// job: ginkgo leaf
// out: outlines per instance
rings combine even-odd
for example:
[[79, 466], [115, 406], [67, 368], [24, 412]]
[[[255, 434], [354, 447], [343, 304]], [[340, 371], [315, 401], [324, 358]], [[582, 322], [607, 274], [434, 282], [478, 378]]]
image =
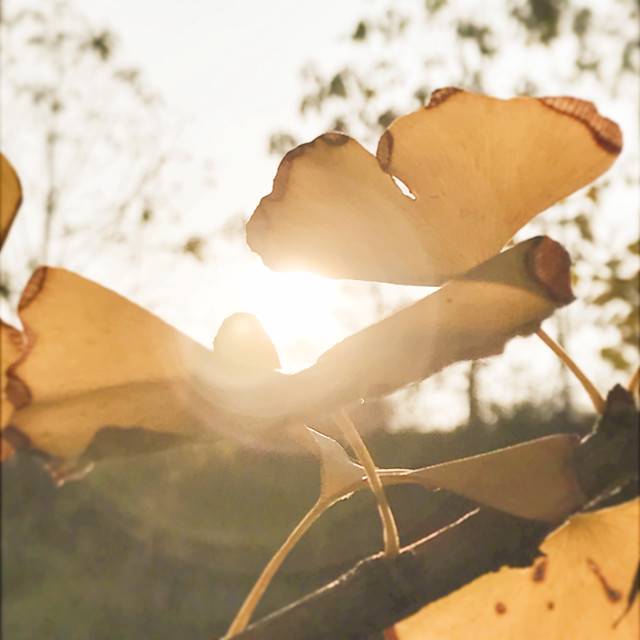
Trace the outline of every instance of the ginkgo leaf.
[[517, 335], [526, 335], [539, 328], [539, 323], [555, 310], [573, 300], [570, 286], [568, 254], [560, 245], [548, 238], [534, 238], [498, 255], [416, 303], [347, 338], [323, 354], [314, 366], [298, 375], [296, 382], [309, 390], [308, 401], [314, 396], [324, 400], [325, 405], [335, 405], [335, 399], [342, 397], [345, 404], [359, 397], [368, 398], [386, 394], [412, 382], [424, 379], [453, 362], [482, 358], [500, 353], [508, 340]]
[[[617, 124], [599, 115], [592, 103], [569, 97], [544, 98], [522, 97], [503, 100], [449, 88], [434, 92], [427, 107], [396, 120], [382, 136], [375, 157], [347, 135], [330, 132], [289, 152], [281, 162], [271, 194], [263, 198], [247, 226], [247, 241], [269, 267], [279, 270], [309, 270], [325, 276], [417, 285], [438, 285], [490, 258], [527, 222], [546, 208], [597, 178], [609, 168], [621, 150], [622, 136]], [[394, 178], [404, 183], [404, 193]]]
[[19, 179], [14, 169], [4, 155], [0, 153], [0, 248], [2, 247], [15, 217], [18, 211], [22, 201], [22, 191]]
[[[59, 467], [59, 479], [63, 480], [81, 457], [88, 461], [112, 454], [112, 449], [129, 449], [131, 453], [175, 443], [176, 438], [203, 437], [220, 432], [224, 419], [224, 407], [202, 394], [202, 381], [218, 392], [216, 397], [224, 396], [225, 390], [240, 387], [261, 372], [267, 376], [277, 364], [277, 354], [256, 320], [251, 323], [245, 315], [229, 318], [216, 342], [219, 354], [201, 346], [155, 316], [115, 293], [66, 270], [41, 267], [35, 272], [24, 291], [19, 306], [19, 314], [25, 327], [26, 345], [23, 355], [9, 370], [8, 396], [15, 409], [10, 424], [15, 440], [68, 463]], [[235, 344], [259, 346], [257, 361], [240, 367], [241, 353], [235, 360], [232, 354], [238, 331], [244, 338]]]
[[333, 496], [337, 496], [341, 498], [346, 498], [357, 488], [366, 487], [366, 477], [364, 468], [350, 457], [338, 442], [327, 436], [313, 429], [308, 428], [308, 432], [312, 435], [316, 446], [321, 465], [321, 499], [330, 502]]
[[528, 569], [503, 568], [496, 573], [483, 576], [450, 595], [427, 606], [414, 615], [397, 624], [388, 632], [387, 637], [402, 640], [434, 639], [465, 640], [471, 637], [490, 640], [536, 639], [561, 640], [576, 638], [587, 640], [636, 640], [639, 636], [639, 598], [635, 599], [630, 611], [623, 615], [636, 570], [640, 545], [640, 500], [636, 499], [611, 508], [575, 515], [563, 526], [550, 535], [540, 547], [545, 556]]
[[[9, 422], [13, 408], [6, 396], [6, 387], [8, 379], [6, 370], [11, 363], [17, 361], [22, 352], [23, 346], [23, 334], [13, 327], [5, 323], [0, 320], [0, 429], [3, 429]], [[13, 448], [7, 440], [0, 438], [0, 462], [8, 459], [13, 453]]]
[[[25, 352], [9, 370], [8, 397], [16, 409], [4, 434], [16, 444], [25, 444], [52, 457], [52, 471], [60, 481], [94, 460], [127, 452], [134, 453], [179, 443], [186, 438], [229, 437], [245, 443], [299, 437], [303, 446], [306, 432], [299, 424], [358, 400], [387, 393], [413, 381], [422, 379], [454, 361], [490, 356], [501, 351], [509, 338], [530, 332], [557, 308], [571, 301], [567, 253], [559, 245], [547, 238], [536, 238], [512, 248], [412, 306], [352, 336], [328, 351], [312, 367], [291, 376], [273, 370], [278, 358], [262, 329], [247, 342], [245, 332], [255, 325], [243, 314], [233, 316], [223, 327], [211, 352], [148, 312], [115, 293], [77, 275], [60, 269], [39, 268], [25, 288], [18, 310], [25, 329]], [[240, 335], [241, 359], [255, 354], [253, 366], [246, 366], [232, 357], [225, 344]]]
[[[483, 454], [418, 469], [378, 469], [379, 475], [384, 485], [416, 483], [430, 490], [445, 489], [479, 503], [523, 518], [560, 522], [587, 502], [576, 476], [572, 457], [580, 439], [574, 434], [555, 434]], [[352, 459], [336, 441], [312, 429], [308, 429], [316, 443], [322, 468], [322, 495], [345, 497], [365, 486], [364, 469]]]
[[411, 478], [429, 488], [443, 488], [459, 494], [478, 502], [521, 517], [559, 522], [585, 503], [586, 499], [578, 483], [570, 458], [580, 438], [569, 433], [545, 437], [488, 453], [419, 469], [405, 474], [407, 479]]

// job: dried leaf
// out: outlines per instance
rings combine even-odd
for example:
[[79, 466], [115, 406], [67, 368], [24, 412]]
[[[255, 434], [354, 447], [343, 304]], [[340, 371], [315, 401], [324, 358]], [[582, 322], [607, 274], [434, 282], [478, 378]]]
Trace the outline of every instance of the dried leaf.
[[[382, 136], [375, 157], [346, 135], [329, 133], [288, 153], [280, 165], [271, 194], [263, 198], [247, 226], [247, 241], [270, 268], [310, 270], [325, 276], [419, 285], [438, 285], [496, 255], [516, 231], [544, 209], [594, 180], [609, 168], [621, 150], [622, 136], [617, 124], [599, 115], [592, 103], [568, 97], [550, 98], [520, 97], [505, 101], [450, 88], [434, 92], [427, 107], [396, 120]], [[402, 192], [393, 177], [402, 182], [411, 195]]]
[[[13, 408], [6, 395], [6, 387], [8, 379], [6, 370], [11, 363], [17, 361], [22, 352], [23, 348], [23, 334], [13, 327], [5, 323], [0, 320], [0, 429], [4, 430], [5, 426], [9, 423]], [[9, 458], [13, 453], [13, 448], [9, 442], [2, 437], [0, 440], [0, 462]]]
[[586, 640], [636, 640], [639, 636], [639, 601], [637, 597], [630, 611], [621, 619], [626, 603], [626, 596], [633, 582], [640, 542], [640, 500], [636, 499], [612, 508], [575, 515], [562, 527], [550, 535], [540, 548], [545, 555], [530, 569], [501, 569], [498, 573], [485, 575], [447, 597], [429, 605], [414, 615], [395, 625], [393, 631], [397, 640], [440, 639], [452, 640], [474, 638], [492, 640], [513, 640], [582, 638]]
[[320, 357], [316, 365], [298, 375], [309, 391], [308, 401], [315, 395], [319, 406], [339, 406], [360, 397], [369, 398], [388, 393], [412, 382], [424, 379], [451, 363], [490, 356], [501, 352], [508, 340], [517, 335], [526, 335], [538, 328], [540, 322], [573, 299], [569, 282], [569, 257], [561, 246], [548, 238], [534, 238], [500, 254], [418, 302], [342, 341]]
[[440, 488], [452, 491], [479, 503], [522, 517], [557, 522], [564, 520], [570, 513], [585, 504], [586, 499], [580, 488], [571, 463], [571, 456], [580, 439], [574, 435], [563, 434], [545, 437], [488, 453], [428, 467], [410, 472], [406, 475], [428, 488]]
[[22, 191], [19, 179], [14, 169], [4, 155], [0, 153], [0, 249], [3, 245], [12, 224], [22, 202]]
[[[7, 435], [13, 432], [13, 439], [53, 457], [59, 480], [75, 473], [75, 467], [109, 455], [139, 452], [178, 443], [190, 438], [205, 438], [224, 433], [230, 421], [220, 400], [228, 390], [241, 389], [250, 382], [273, 375], [278, 355], [256, 320], [243, 313], [228, 319], [216, 341], [217, 353], [201, 346], [155, 316], [113, 292], [66, 270], [42, 267], [36, 271], [24, 291], [18, 308], [26, 336], [25, 352], [9, 371], [8, 397], [15, 408]], [[258, 347], [253, 360], [243, 365], [240, 361], [251, 353], [232, 354], [237, 345]]]
[[[247, 342], [244, 331], [254, 332], [256, 324], [240, 313], [222, 327], [214, 351], [204, 348], [148, 312], [111, 291], [68, 271], [49, 268], [38, 269], [25, 289], [19, 307], [26, 338], [25, 352], [9, 371], [8, 397], [16, 409], [4, 435], [15, 444], [24, 444], [50, 455], [52, 472], [60, 482], [76, 473], [78, 468], [102, 458], [175, 445], [192, 438], [227, 437], [246, 443], [294, 437], [304, 442], [305, 430], [298, 424], [363, 398], [383, 394], [425, 377], [454, 361], [488, 356], [501, 351], [508, 338], [531, 331], [556, 308], [571, 300], [567, 252], [548, 238], [536, 238], [503, 253], [421, 301], [336, 345], [307, 370], [288, 376], [272, 369], [278, 362], [276, 353], [262, 329]], [[244, 353], [234, 360], [224, 343], [235, 340]]]

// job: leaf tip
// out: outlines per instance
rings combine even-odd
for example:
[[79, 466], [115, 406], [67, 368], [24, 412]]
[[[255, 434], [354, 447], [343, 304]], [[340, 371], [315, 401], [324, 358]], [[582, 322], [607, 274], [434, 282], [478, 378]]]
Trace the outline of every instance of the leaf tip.
[[571, 279], [570, 275], [571, 259], [567, 251], [557, 242], [547, 237], [542, 237], [532, 253], [531, 268], [533, 275], [543, 286], [552, 299], [564, 305], [571, 303], [575, 298], [571, 286]]

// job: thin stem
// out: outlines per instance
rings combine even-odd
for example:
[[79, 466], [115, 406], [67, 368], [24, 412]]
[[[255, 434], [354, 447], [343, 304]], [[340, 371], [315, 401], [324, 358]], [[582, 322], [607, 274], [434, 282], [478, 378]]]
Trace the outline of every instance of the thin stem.
[[343, 432], [360, 463], [364, 467], [370, 487], [377, 501], [383, 529], [384, 555], [389, 558], [394, 558], [399, 554], [400, 542], [396, 522], [389, 504], [376, 466], [362, 438], [344, 409], [340, 409], [333, 415], [334, 419]]
[[288, 554], [316, 520], [335, 502], [321, 497], [296, 526], [265, 567], [235, 617], [225, 637], [229, 638], [243, 631], [248, 624], [258, 603], [275, 574]]
[[[229, 638], [242, 632], [246, 628], [257, 605], [277, 571], [288, 554], [319, 517], [335, 503], [366, 486], [359, 481], [343, 488], [340, 492], [330, 496], [322, 496], [296, 526], [266, 566], [236, 615], [225, 637]], [[385, 485], [407, 484], [415, 482], [408, 469], [379, 469], [379, 476]]]
[[577, 378], [589, 396], [596, 410], [599, 414], [603, 414], [605, 407], [605, 402], [602, 396], [593, 384], [589, 379], [574, 361], [559, 344], [554, 341], [544, 330], [539, 329], [536, 333], [547, 346], [552, 350]]

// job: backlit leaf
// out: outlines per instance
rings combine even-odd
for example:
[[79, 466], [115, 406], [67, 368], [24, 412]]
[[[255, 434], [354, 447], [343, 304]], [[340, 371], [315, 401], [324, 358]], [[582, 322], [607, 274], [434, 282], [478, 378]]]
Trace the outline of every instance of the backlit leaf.
[[[279, 270], [309, 270], [325, 276], [418, 285], [438, 285], [490, 258], [525, 224], [537, 214], [597, 178], [609, 168], [621, 150], [622, 136], [617, 124], [599, 115], [592, 103], [568, 97], [546, 98], [518, 97], [507, 101], [450, 88], [434, 92], [427, 107], [394, 121], [382, 137], [375, 157], [346, 135], [331, 132], [288, 153], [280, 165], [271, 194], [263, 198], [247, 226], [247, 241], [269, 267]], [[403, 193], [393, 177], [402, 181], [410, 193]]]
[[[23, 345], [23, 334], [13, 327], [5, 323], [0, 320], [0, 429], [3, 429], [9, 422], [13, 407], [6, 397], [7, 373], [7, 369], [10, 364], [18, 359], [22, 351]], [[13, 454], [13, 448], [7, 440], [0, 438], [0, 462], [7, 459]]]
[[19, 179], [14, 169], [5, 156], [0, 153], [0, 248], [2, 247], [22, 201], [22, 191]]
[[545, 437], [488, 453], [415, 470], [407, 474], [428, 488], [443, 488], [457, 493], [477, 502], [526, 518], [554, 521], [561, 521], [573, 511], [582, 506], [586, 500], [580, 488], [571, 463], [571, 456], [580, 438], [574, 435], [562, 434]]
[[[229, 421], [219, 400], [227, 391], [242, 388], [250, 380], [275, 374], [273, 370], [278, 363], [275, 350], [259, 325], [256, 319], [243, 314], [228, 319], [216, 341], [217, 354], [201, 346], [155, 316], [115, 293], [77, 275], [63, 270], [43, 267], [37, 270], [26, 287], [18, 309], [26, 332], [26, 355], [11, 367], [7, 395], [16, 409], [9, 424], [16, 440], [53, 457], [60, 479], [75, 472], [73, 468], [80, 459], [87, 462], [116, 453], [134, 453], [178, 443], [185, 439], [211, 437], [228, 427]], [[232, 354], [237, 345], [253, 345], [255, 360], [241, 364], [247, 353]]]
[[639, 598], [635, 599], [630, 611], [622, 618], [637, 566], [637, 555], [640, 542], [640, 500], [636, 499], [618, 506], [594, 512], [575, 515], [563, 526], [548, 537], [541, 547], [544, 556], [528, 569], [501, 569], [498, 573], [485, 575], [447, 597], [433, 603], [395, 626], [388, 636], [401, 640], [465, 640], [471, 637], [483, 640], [524, 640], [580, 638], [586, 640], [636, 640], [639, 636]]
[[38, 269], [25, 289], [18, 309], [26, 335], [25, 353], [9, 370], [8, 396], [16, 409], [4, 435], [15, 444], [25, 445], [49, 455], [53, 476], [62, 481], [93, 461], [112, 455], [132, 454], [178, 444], [188, 439], [228, 437], [247, 444], [297, 438], [306, 447], [306, 432], [299, 424], [363, 398], [381, 395], [428, 376], [453, 362], [498, 354], [512, 336], [529, 333], [558, 307], [571, 301], [567, 253], [549, 238], [535, 238], [499, 255], [417, 303], [346, 339], [325, 353], [314, 366], [289, 376], [272, 369], [279, 363], [274, 349], [255, 319], [238, 313], [223, 324], [212, 351], [198, 344], [148, 312], [111, 291], [68, 271], [49, 268]]
[[449, 283], [433, 294], [345, 339], [322, 355], [314, 366], [297, 376], [308, 379], [305, 385], [313, 396], [323, 397], [326, 405], [335, 405], [335, 398], [343, 397], [345, 404], [359, 397], [368, 398], [386, 394], [412, 382], [424, 379], [453, 362], [482, 358], [500, 353], [508, 340], [517, 335], [526, 335], [537, 329], [542, 320], [573, 299], [569, 282], [569, 258], [562, 247], [548, 238], [534, 238], [496, 256], [465, 275]]

